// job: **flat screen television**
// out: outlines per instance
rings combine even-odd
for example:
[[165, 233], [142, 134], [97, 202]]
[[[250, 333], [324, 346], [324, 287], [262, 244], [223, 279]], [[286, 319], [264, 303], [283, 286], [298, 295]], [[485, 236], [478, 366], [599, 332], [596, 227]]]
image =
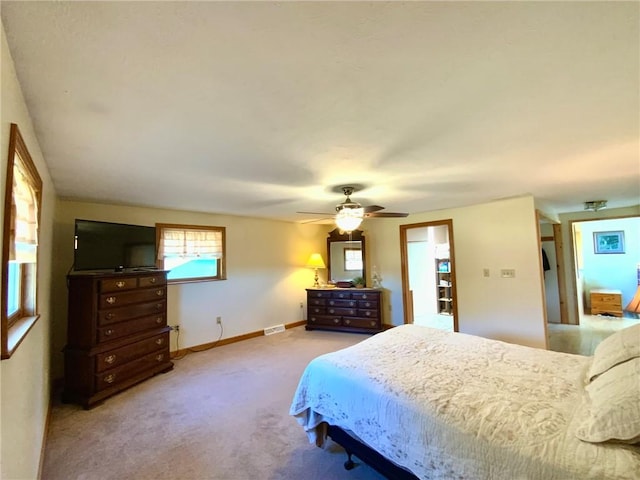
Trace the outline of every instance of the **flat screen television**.
[[152, 269], [156, 267], [155, 261], [156, 253], [156, 232], [155, 227], [75, 219], [74, 265], [73, 269], [77, 271], [99, 270], [146, 269]]

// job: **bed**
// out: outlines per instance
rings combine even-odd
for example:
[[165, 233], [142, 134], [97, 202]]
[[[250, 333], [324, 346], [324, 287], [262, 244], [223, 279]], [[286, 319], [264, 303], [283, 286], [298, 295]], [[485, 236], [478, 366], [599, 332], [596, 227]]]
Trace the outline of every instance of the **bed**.
[[640, 325], [620, 331], [604, 340], [590, 357], [549, 351], [413, 325], [403, 325], [375, 335], [353, 346], [315, 358], [309, 363], [301, 377], [289, 411], [304, 429], [310, 441], [322, 447], [328, 436], [346, 448], [349, 457], [344, 467], [352, 468], [351, 454], [372, 465], [388, 478], [450, 479], [563, 479], [640, 479]]

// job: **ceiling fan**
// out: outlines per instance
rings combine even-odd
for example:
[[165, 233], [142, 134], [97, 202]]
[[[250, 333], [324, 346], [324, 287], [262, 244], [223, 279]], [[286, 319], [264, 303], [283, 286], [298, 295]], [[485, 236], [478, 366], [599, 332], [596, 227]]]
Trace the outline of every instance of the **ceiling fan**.
[[336, 224], [342, 230], [348, 233], [356, 229], [360, 224], [364, 218], [388, 218], [407, 217], [409, 213], [385, 212], [380, 212], [385, 208], [378, 205], [361, 206], [361, 204], [353, 201], [350, 197], [356, 189], [354, 186], [342, 186], [341, 189], [346, 197], [345, 201], [335, 206], [336, 213], [302, 212], [296, 212], [298, 213], [327, 216], [331, 216], [335, 215]]

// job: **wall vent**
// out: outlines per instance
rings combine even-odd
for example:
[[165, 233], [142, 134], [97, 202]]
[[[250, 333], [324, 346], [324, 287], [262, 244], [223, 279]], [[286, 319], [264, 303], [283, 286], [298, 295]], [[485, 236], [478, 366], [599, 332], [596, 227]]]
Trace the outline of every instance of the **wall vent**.
[[264, 334], [265, 336], [283, 332], [285, 331], [285, 326], [282, 324], [278, 324], [280, 325], [276, 325], [268, 327], [264, 329]]

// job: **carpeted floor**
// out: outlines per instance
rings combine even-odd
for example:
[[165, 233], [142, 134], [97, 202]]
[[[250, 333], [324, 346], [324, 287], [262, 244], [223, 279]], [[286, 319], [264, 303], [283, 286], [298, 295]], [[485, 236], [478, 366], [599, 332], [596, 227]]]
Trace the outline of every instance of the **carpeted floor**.
[[167, 479], [190, 480], [271, 480], [280, 479], [313, 480], [383, 480], [382, 476], [355, 458], [358, 467], [348, 472], [342, 467], [347, 455], [333, 442], [323, 449], [310, 444], [302, 429], [288, 413], [291, 400], [304, 366], [315, 356], [349, 346], [369, 336], [335, 332], [305, 331], [302, 326], [275, 335], [253, 339], [189, 355], [176, 362], [173, 372], [157, 376], [109, 399], [102, 405], [87, 411], [78, 406], [55, 403], [52, 408], [43, 469], [43, 480], [108, 480]]

